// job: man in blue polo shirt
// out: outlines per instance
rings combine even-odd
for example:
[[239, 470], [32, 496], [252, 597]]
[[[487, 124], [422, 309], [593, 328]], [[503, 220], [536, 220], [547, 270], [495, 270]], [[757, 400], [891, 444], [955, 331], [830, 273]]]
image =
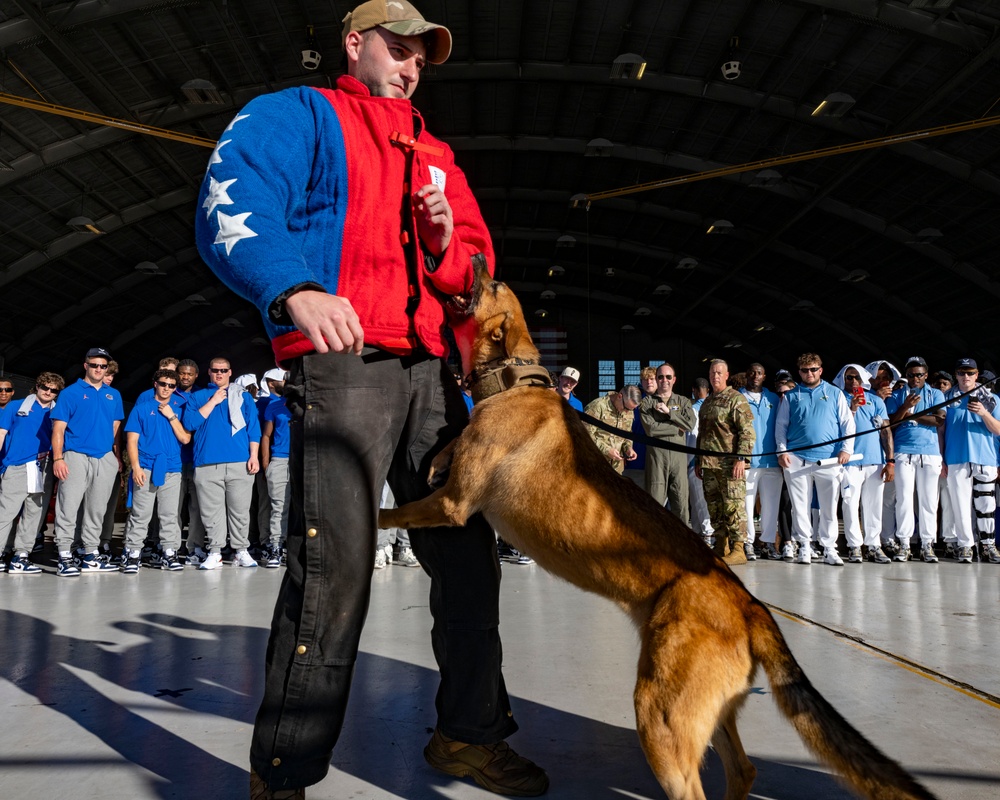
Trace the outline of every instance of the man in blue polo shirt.
[[971, 519], [975, 513], [981, 561], [1000, 564], [1000, 556], [995, 543], [995, 517], [996, 503], [994, 488], [998, 472], [997, 445], [1000, 434], [1000, 402], [987, 388], [976, 383], [979, 376], [977, 362], [971, 358], [963, 358], [957, 363], [955, 374], [957, 394], [967, 396], [947, 407], [944, 428], [944, 457], [948, 491], [951, 498], [958, 541], [958, 559], [960, 563], [971, 563], [974, 538]]
[[776, 447], [779, 452], [778, 463], [782, 468], [792, 507], [793, 534], [799, 545], [796, 563], [810, 564], [812, 559], [811, 542], [812, 527], [811, 512], [813, 488], [819, 503], [819, 540], [824, 552], [824, 563], [836, 566], [844, 564], [836, 549], [838, 535], [837, 506], [843, 465], [849, 461], [854, 449], [854, 440], [850, 438], [840, 442], [832, 441], [855, 433], [855, 424], [843, 392], [822, 379], [822, 361], [816, 353], [805, 353], [798, 358], [799, 383], [786, 393], [778, 408], [775, 430]]
[[896, 503], [896, 534], [901, 550], [893, 556], [895, 561], [906, 562], [910, 557], [910, 541], [915, 529], [914, 494], [919, 504], [919, 528], [921, 543], [920, 557], [926, 562], [934, 564], [937, 560], [933, 546], [937, 537], [938, 481], [942, 473], [942, 457], [939, 444], [938, 430], [944, 423], [945, 415], [944, 408], [928, 414], [927, 409], [942, 404], [945, 398], [940, 391], [926, 385], [928, 370], [925, 359], [911, 356], [904, 368], [907, 385], [893, 392], [886, 401], [887, 410], [894, 427]]
[[[63, 390], [55, 409], [51, 412], [52, 432], [53, 474], [59, 481], [55, 514], [55, 538], [59, 556], [56, 575], [63, 577], [76, 577], [82, 572], [118, 572], [118, 568], [99, 556], [98, 549], [109, 498], [118, 475], [119, 465], [116, 443], [118, 430], [124, 417], [122, 401], [118, 391], [104, 383], [105, 374], [111, 361], [110, 353], [101, 348], [88, 349], [84, 362], [85, 376]], [[83, 505], [82, 535], [83, 553], [75, 562], [71, 553], [78, 513]]]
[[190, 442], [193, 436], [183, 427], [180, 416], [186, 404], [184, 398], [176, 396], [177, 372], [172, 369], [158, 369], [153, 375], [153, 394], [144, 393], [136, 403], [125, 426], [127, 448], [132, 469], [132, 507], [125, 533], [125, 551], [121, 567], [123, 574], [136, 574], [140, 568], [141, 551], [155, 507], [159, 523], [161, 554], [157, 560], [161, 569], [176, 571], [183, 569], [183, 564], [177, 556], [181, 538], [180, 522], [181, 446]]
[[271, 393], [271, 398], [265, 410], [263, 428], [261, 436], [261, 468], [266, 477], [270, 513], [267, 526], [261, 529], [264, 565], [268, 568], [277, 568], [281, 562], [281, 554], [287, 535], [291, 491], [288, 468], [289, 458], [291, 414], [282, 395], [285, 379], [284, 370], [276, 369], [264, 374]]
[[215, 358], [210, 362], [208, 387], [193, 394], [184, 411], [183, 422], [185, 428], [194, 432], [195, 483], [203, 522], [208, 540], [209, 553], [198, 569], [218, 569], [222, 564], [221, 551], [226, 544], [227, 533], [234, 551], [233, 564], [240, 567], [258, 567], [257, 563], [248, 553], [249, 521], [254, 475], [259, 471], [258, 452], [260, 437], [260, 425], [253, 397], [240, 386], [230, 382], [232, 374], [230, 362], [224, 358]]
[[[760, 527], [763, 557], [772, 560], [782, 560], [783, 556], [776, 548], [779, 508], [783, 478], [776, 455], [753, 455], [750, 460], [746, 474], [746, 498], [748, 559], [750, 559], [755, 535], [753, 519], [756, 498], [759, 492], [761, 503]], [[775, 429], [780, 398], [764, 386], [766, 375], [764, 367], [759, 363], [752, 363], [746, 372], [746, 386], [739, 391], [746, 397], [753, 415], [756, 440], [754, 451], [758, 453], [772, 453], [776, 451]], [[785, 543], [790, 561], [795, 556], [791, 541]]]
[[571, 407], [578, 411], [583, 412], [583, 404], [573, 393], [580, 379], [580, 371], [572, 367], [565, 367], [561, 373], [556, 387], [557, 393], [567, 401]]
[[9, 403], [0, 413], [0, 446], [4, 455], [0, 462], [0, 546], [5, 547], [9, 542], [15, 519], [20, 515], [13, 543], [13, 552], [7, 567], [9, 574], [35, 574], [42, 571], [28, 559], [38, 532], [43, 509], [43, 500], [48, 494], [53, 480], [50, 454], [52, 424], [50, 418], [57, 394], [64, 386], [63, 377], [51, 372], [43, 372], [37, 377], [35, 391], [23, 400]]
[[[890, 559], [881, 548], [880, 537], [882, 529], [883, 497], [885, 484], [893, 482], [895, 473], [894, 444], [885, 403], [871, 390], [871, 374], [859, 364], [851, 363], [845, 366], [834, 380], [834, 385], [843, 390], [849, 402], [858, 435], [855, 440], [854, 451], [861, 459], [844, 465], [847, 486], [842, 485], [842, 512], [848, 548], [848, 562], [863, 563], [862, 544], [868, 547], [868, 559], [875, 563], [890, 564]], [[864, 517], [864, 532], [862, 536], [861, 513]]]

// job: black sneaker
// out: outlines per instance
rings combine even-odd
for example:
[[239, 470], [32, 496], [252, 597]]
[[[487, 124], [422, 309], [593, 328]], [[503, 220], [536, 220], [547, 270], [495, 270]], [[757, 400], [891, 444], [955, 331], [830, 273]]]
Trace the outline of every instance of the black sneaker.
[[134, 551], [123, 559], [119, 570], [124, 574], [136, 574], [139, 572], [141, 564], [141, 555], [133, 555]]
[[80, 574], [80, 570], [77, 566], [74, 557], [59, 557], [56, 572], [57, 577], [78, 577]]
[[437, 729], [424, 751], [425, 758], [431, 766], [447, 774], [458, 777], [471, 777], [477, 784], [494, 793], [511, 796], [531, 797], [544, 794], [549, 786], [549, 779], [545, 771], [529, 760], [520, 756], [504, 741], [486, 745], [467, 744], [446, 738]]
[[176, 553], [168, 550], [162, 554], [159, 560], [158, 565], [161, 570], [174, 571], [182, 571], [184, 568], [184, 563]]

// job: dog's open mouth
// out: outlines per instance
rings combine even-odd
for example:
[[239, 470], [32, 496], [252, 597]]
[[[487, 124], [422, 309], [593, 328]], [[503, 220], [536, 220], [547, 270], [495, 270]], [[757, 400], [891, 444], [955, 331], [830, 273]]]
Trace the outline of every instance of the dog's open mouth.
[[458, 317], [468, 317], [474, 314], [480, 298], [482, 283], [478, 278], [473, 281], [471, 293], [462, 295], [454, 295], [449, 297], [445, 303], [450, 313]]

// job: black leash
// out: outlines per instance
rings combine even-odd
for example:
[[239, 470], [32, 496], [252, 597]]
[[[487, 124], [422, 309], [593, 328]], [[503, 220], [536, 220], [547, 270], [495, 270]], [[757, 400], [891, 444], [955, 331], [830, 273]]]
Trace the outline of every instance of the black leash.
[[[742, 458], [746, 459], [790, 453], [838, 443], [861, 436], [879, 432], [882, 428], [873, 428], [819, 443], [804, 445], [782, 451], [746, 454], [704, 450], [674, 443], [630, 431], [619, 429], [585, 413], [577, 411], [579, 418], [586, 424], [591, 425], [620, 437], [652, 447], [699, 456]], [[1000, 379], [996, 378], [978, 385], [968, 392], [948, 399], [944, 402], [922, 410], [922, 415], [929, 414], [958, 402]], [[893, 428], [911, 421], [904, 418], [895, 423], [890, 423], [885, 427]]]

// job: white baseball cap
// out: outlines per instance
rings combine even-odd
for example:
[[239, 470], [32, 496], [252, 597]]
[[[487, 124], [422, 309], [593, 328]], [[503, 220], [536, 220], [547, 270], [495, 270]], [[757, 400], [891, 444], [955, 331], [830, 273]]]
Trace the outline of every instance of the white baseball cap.
[[579, 383], [580, 375], [580, 371], [572, 367], [565, 367], [561, 374], [561, 377], [567, 377]]

